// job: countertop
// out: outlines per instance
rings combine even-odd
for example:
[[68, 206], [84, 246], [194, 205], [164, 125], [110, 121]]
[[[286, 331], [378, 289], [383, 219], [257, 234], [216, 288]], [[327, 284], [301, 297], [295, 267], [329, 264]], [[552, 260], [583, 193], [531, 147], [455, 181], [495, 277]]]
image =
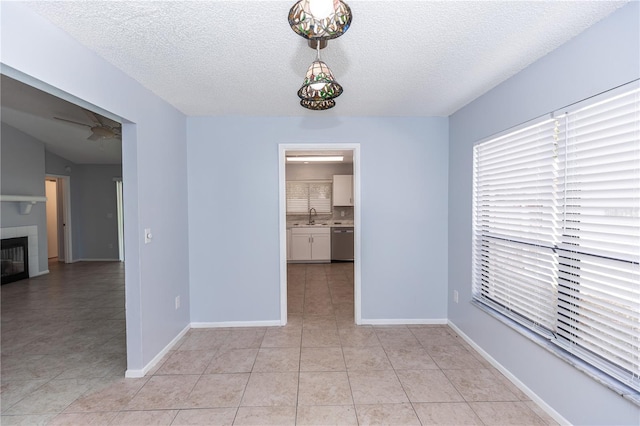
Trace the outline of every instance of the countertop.
[[307, 221], [301, 221], [287, 222], [286, 229], [295, 228], [325, 228], [348, 227], [353, 227], [354, 225], [353, 220], [317, 220], [314, 225], [309, 225]]

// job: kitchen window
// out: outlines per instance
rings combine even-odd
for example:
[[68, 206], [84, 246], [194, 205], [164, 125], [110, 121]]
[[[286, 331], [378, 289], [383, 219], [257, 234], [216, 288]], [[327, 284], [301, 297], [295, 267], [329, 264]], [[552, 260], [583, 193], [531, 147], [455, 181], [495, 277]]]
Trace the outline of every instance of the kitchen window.
[[563, 351], [612, 377], [637, 393], [640, 389], [640, 88], [636, 84], [576, 105], [502, 135], [480, 143], [474, 147], [473, 223], [473, 300], [495, 314], [516, 322]]
[[332, 181], [321, 181], [286, 181], [286, 214], [307, 214], [312, 207], [319, 214], [327, 214], [331, 213], [332, 203], [331, 204], [332, 190]]

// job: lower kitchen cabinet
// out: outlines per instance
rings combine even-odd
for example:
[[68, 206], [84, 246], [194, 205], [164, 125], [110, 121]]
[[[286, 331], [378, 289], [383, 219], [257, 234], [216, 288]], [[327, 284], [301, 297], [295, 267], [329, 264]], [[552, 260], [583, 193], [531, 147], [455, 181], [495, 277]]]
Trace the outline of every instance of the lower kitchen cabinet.
[[290, 260], [295, 261], [299, 261], [330, 262], [331, 258], [330, 228], [295, 228], [291, 229], [291, 235], [290, 244], [291, 242]]

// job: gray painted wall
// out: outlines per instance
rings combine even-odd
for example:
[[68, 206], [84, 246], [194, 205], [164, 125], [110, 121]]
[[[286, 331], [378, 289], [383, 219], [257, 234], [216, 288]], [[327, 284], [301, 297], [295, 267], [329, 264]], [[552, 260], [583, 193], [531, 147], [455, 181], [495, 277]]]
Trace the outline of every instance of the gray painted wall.
[[450, 117], [449, 221], [449, 291], [458, 290], [460, 297], [458, 305], [449, 298], [449, 319], [486, 351], [570, 422], [579, 425], [595, 424], [606, 425], [638, 425], [640, 421], [640, 408], [617, 395], [545, 350], [539, 347], [470, 304], [471, 297], [472, 167], [472, 146], [476, 141], [508, 128], [640, 77], [640, 44], [639, 3], [632, 2], [456, 113]]
[[122, 170], [120, 165], [82, 165], [75, 166], [76, 172], [72, 181], [72, 208], [77, 218], [73, 225], [74, 239], [74, 250], [78, 255], [78, 259], [85, 260], [97, 259], [102, 260], [118, 260], [117, 210], [116, 185], [113, 178], [122, 176]]
[[[44, 146], [41, 142], [26, 134], [2, 122], [0, 138], [1, 139], [0, 148], [1, 164], [0, 189], [1, 195], [18, 195], [45, 196], [45, 176], [44, 169], [45, 157]], [[36, 225], [38, 229], [38, 246], [39, 266], [38, 270], [42, 273], [48, 271], [46, 220], [46, 203], [39, 202], [32, 206], [31, 212], [26, 215], [19, 214], [19, 203], [11, 202], [1, 202], [0, 226], [5, 227], [10, 227]]]
[[[2, 122], [2, 138], [1, 151], [2, 155], [1, 186], [2, 195], [45, 195], [44, 184], [46, 174], [53, 174], [71, 176], [71, 194], [74, 260], [109, 259], [118, 260], [116, 201], [115, 183], [112, 178], [121, 176], [121, 165], [76, 165], [54, 154], [46, 152], [42, 142]], [[48, 271], [46, 221], [46, 203], [36, 203], [28, 215], [19, 214], [18, 203], [2, 202], [2, 227], [37, 225], [39, 229], [39, 272]], [[67, 172], [64, 167], [72, 164], [72, 172]]]
[[[102, 59], [48, 21], [18, 2], [2, 2], [1, 31], [2, 71], [13, 77], [51, 92], [56, 95], [123, 118], [123, 165], [126, 265], [127, 362], [130, 373], [139, 374], [189, 323], [189, 290], [187, 216], [186, 119], [182, 114], [115, 67]], [[152, 244], [143, 245], [143, 228], [151, 227], [155, 238]], [[182, 307], [176, 311], [174, 304], [175, 296], [181, 296]]]
[[[75, 164], [68, 160], [55, 154], [45, 151], [45, 168], [48, 175], [70, 176], [73, 256], [73, 260], [118, 260], [117, 221], [117, 205], [115, 185], [113, 178], [122, 176], [122, 165], [84, 164]], [[70, 171], [65, 170], [68, 165]]]
[[[73, 178], [76, 164], [72, 162], [49, 151], [45, 151], [45, 163], [46, 173], [49, 175], [70, 176], [72, 177], [71, 181], [73, 181]], [[65, 169], [69, 166], [70, 170]]]
[[361, 143], [361, 160], [362, 318], [372, 320], [434, 320], [446, 318], [447, 274], [447, 210], [448, 118], [252, 118], [240, 117], [202, 118], [188, 117], [189, 222], [191, 298], [191, 320], [195, 322], [250, 321], [278, 320], [280, 316], [279, 295], [279, 255], [278, 144], [325, 143], [329, 134], [334, 143]]

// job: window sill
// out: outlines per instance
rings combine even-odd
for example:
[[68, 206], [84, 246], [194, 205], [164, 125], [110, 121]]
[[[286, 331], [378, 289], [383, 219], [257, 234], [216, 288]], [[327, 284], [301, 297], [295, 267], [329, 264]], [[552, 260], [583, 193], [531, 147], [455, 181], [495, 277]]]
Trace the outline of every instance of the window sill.
[[597, 382], [638, 406], [640, 406], [640, 393], [583, 361], [575, 356], [567, 352], [558, 346], [515, 321], [506, 317], [493, 309], [477, 301], [472, 300], [471, 304], [517, 332], [571, 365]]

